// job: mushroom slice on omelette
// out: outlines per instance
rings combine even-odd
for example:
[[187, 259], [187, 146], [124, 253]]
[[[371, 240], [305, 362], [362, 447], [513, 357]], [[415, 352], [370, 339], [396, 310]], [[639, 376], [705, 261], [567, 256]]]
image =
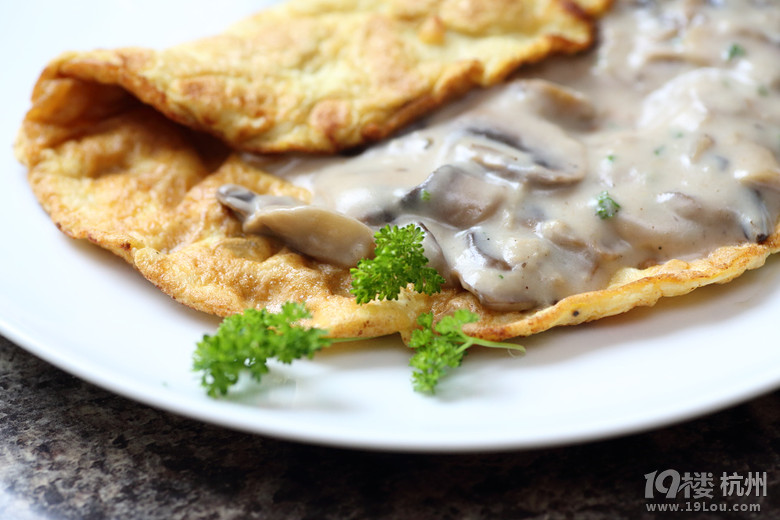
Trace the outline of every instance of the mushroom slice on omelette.
[[[575, 51], [590, 44], [591, 28], [583, 10], [568, 2], [492, 2], [291, 2], [241, 23], [223, 35], [162, 52], [131, 49], [64, 55], [51, 63], [40, 79], [16, 146], [36, 196], [59, 228], [72, 237], [89, 239], [123, 257], [166, 294], [196, 309], [223, 316], [251, 308], [279, 308], [286, 300], [305, 301], [316, 324], [336, 336], [366, 337], [413, 330], [418, 314], [432, 310], [438, 317], [464, 307], [481, 314], [480, 322], [466, 326], [468, 333], [494, 339], [525, 335], [615, 314], [708, 284], [725, 282], [763, 263], [780, 245], [776, 224], [780, 206], [778, 77], [777, 9], [756, 4], [732, 6], [682, 0], [656, 4], [621, 2], [604, 21], [598, 52], [538, 65], [507, 84], [466, 97], [402, 135], [353, 157], [318, 158], [254, 156], [240, 152], [334, 152], [383, 137], [471, 87], [497, 84], [523, 62], [536, 62], [552, 51]], [[218, 195], [235, 186], [238, 198], [287, 201], [331, 211], [368, 227], [415, 222], [426, 228], [430, 255], [452, 284], [432, 297], [405, 290], [398, 300], [357, 305], [350, 291], [350, 268], [312, 253], [286, 232], [251, 234]], [[607, 4], [590, 1], [579, 6], [595, 15]], [[729, 54], [721, 42], [735, 39], [742, 51]], [[333, 33], [335, 23], [353, 28]]]

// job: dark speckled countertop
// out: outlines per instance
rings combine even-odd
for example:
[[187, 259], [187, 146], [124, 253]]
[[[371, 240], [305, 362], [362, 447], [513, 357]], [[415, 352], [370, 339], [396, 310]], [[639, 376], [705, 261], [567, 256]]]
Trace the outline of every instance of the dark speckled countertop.
[[[648, 505], [675, 504], [692, 510], [665, 517], [688, 518], [775, 518], [780, 516], [780, 391], [710, 416], [655, 431], [587, 444], [530, 451], [454, 454], [412, 454], [360, 451], [302, 444], [241, 433], [192, 421], [116, 396], [56, 369], [0, 336], [0, 520], [51, 519], [347, 519], [422, 518], [467, 519], [651, 518]], [[689, 482], [688, 492], [709, 487], [712, 497], [684, 498], [683, 485], [673, 499], [645, 498], [646, 473], [670, 469], [680, 475], [713, 474], [709, 486]], [[745, 485], [753, 478], [753, 489], [731, 487], [728, 493], [719, 486], [723, 475], [736, 476]], [[705, 508], [728, 508], [726, 512], [701, 511]], [[762, 510], [742, 513], [730, 510], [753, 508]]]

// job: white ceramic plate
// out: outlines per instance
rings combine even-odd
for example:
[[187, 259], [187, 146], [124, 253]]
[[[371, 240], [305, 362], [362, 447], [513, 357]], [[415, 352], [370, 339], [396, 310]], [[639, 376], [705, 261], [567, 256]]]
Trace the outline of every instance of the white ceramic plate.
[[506, 351], [480, 351], [468, 356], [463, 367], [443, 384], [435, 398], [412, 392], [407, 349], [393, 338], [324, 351], [314, 361], [274, 367], [262, 385], [245, 384], [229, 401], [208, 399], [190, 370], [193, 347], [202, 334], [213, 332], [219, 321], [181, 306], [159, 292], [121, 260], [93, 246], [68, 239], [55, 229], [26, 186], [24, 169], [13, 159], [10, 147], [38, 73], [48, 60], [63, 50], [128, 45], [164, 46], [215, 32], [258, 7], [258, 2], [84, 0], [5, 2], [0, 9], [0, 50], [4, 69], [0, 92], [2, 102], [0, 208], [3, 238], [0, 259], [0, 331], [27, 350], [76, 375], [119, 394], [173, 412], [233, 428], [290, 439], [342, 446], [402, 450], [448, 451], [540, 447], [596, 439], [656, 427], [716, 410], [773, 389], [780, 383], [780, 353], [774, 327], [780, 302], [780, 263], [775, 261], [729, 285], [702, 289], [693, 294], [598, 323], [549, 332], [524, 341], [529, 353], [519, 358]]

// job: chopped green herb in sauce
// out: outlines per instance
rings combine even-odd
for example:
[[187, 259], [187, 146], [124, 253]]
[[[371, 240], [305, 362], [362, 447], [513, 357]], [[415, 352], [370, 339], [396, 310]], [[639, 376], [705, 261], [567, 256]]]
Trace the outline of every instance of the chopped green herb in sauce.
[[607, 191], [604, 191], [600, 193], [596, 199], [596, 214], [602, 219], [612, 218], [622, 207], [611, 197]]
[[736, 43], [732, 43], [727, 50], [725, 54], [725, 58], [730, 61], [736, 58], [741, 57], [746, 55], [746, 51], [744, 47]]

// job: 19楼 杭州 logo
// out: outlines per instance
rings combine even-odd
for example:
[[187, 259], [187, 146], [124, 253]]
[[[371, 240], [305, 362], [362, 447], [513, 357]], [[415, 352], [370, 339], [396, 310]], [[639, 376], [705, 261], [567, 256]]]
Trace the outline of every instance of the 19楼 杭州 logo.
[[[745, 497], [767, 497], [767, 472], [749, 472], [745, 474], [723, 472], [717, 476], [711, 472], [681, 472], [671, 469], [644, 474], [645, 484], [644, 496], [648, 500], [647, 511], [708, 511], [761, 511], [760, 502], [746, 503]], [[730, 504], [725, 501], [730, 496], [734, 502]]]
[[724, 472], [717, 478], [710, 472], [687, 472], [681, 473], [673, 469], [667, 469], [663, 471], [654, 471], [645, 475], [645, 498], [690, 498], [694, 499], [737, 496], [754, 496], [759, 497], [766, 496], [767, 476], [766, 472], [752, 472], [742, 475], [735, 472], [731, 474]]

